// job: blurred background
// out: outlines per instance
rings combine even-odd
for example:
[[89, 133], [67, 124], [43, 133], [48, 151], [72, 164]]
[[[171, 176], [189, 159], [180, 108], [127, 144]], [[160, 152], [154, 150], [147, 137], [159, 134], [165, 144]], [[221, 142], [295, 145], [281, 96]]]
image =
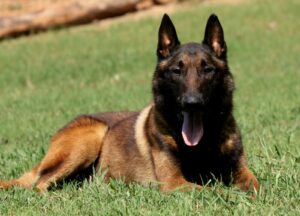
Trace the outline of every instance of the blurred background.
[[[17, 37], [26, 34], [40, 32], [51, 28], [55, 28], [76, 25], [84, 24], [122, 15], [139, 11], [144, 11], [159, 5], [165, 5], [173, 3], [184, 2], [184, 0], [105, 0], [2, 0], [0, 3], [0, 39], [11, 37]], [[234, 2], [238, 0], [230, 0]]]

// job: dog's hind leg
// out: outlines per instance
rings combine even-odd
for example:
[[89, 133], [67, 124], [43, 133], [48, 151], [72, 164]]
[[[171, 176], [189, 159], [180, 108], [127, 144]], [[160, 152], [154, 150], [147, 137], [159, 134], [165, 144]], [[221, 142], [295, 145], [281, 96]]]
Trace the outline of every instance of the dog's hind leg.
[[0, 180], [0, 189], [7, 189], [14, 186], [18, 186], [26, 188], [31, 188], [34, 183], [35, 183], [37, 179], [37, 175], [38, 165], [37, 164], [31, 171], [27, 172], [21, 176], [21, 177], [17, 179], [10, 180], [4, 181], [6, 180]]
[[87, 116], [82, 116], [69, 123], [66, 127], [57, 132], [52, 139], [49, 149], [46, 155], [39, 165], [32, 169], [30, 172], [26, 173], [18, 179], [9, 181], [0, 181], [0, 188], [8, 188], [16, 185], [27, 188], [32, 187], [35, 183], [37, 191], [46, 191], [50, 185], [70, 176], [91, 166], [96, 161], [99, 156], [102, 142], [105, 135], [109, 127], [104, 123]]

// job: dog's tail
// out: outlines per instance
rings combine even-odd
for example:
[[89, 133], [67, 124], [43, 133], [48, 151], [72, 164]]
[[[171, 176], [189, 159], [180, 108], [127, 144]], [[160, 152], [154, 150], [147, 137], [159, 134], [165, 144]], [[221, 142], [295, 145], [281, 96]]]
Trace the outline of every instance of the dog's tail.
[[45, 191], [51, 183], [55, 183], [72, 175], [85, 170], [93, 165], [99, 157], [102, 144], [108, 129], [108, 125], [106, 123], [94, 118], [90, 116], [80, 116], [71, 122], [55, 134], [51, 141], [49, 149], [43, 160], [30, 171], [21, 176], [20, 178], [7, 181], [0, 180], [0, 189], [7, 189], [16, 186], [27, 188], [32, 188], [34, 185], [38, 191]]

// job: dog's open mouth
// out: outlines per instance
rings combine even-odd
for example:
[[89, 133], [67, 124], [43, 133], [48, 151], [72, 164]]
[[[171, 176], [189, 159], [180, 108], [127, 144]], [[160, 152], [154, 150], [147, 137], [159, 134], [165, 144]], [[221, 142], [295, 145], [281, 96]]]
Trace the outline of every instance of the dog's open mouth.
[[187, 146], [196, 146], [200, 141], [203, 135], [203, 131], [202, 116], [201, 112], [191, 111], [193, 112], [188, 112], [184, 111], [183, 113], [182, 111], [183, 116], [182, 135], [184, 141]]

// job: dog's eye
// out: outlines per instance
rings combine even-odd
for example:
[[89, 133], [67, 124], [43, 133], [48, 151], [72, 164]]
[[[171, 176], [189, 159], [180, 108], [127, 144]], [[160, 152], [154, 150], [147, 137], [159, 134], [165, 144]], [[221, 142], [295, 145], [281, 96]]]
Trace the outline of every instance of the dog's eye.
[[215, 69], [214, 67], [210, 66], [205, 66], [204, 68], [204, 72], [207, 73], [213, 72]]
[[173, 74], [180, 75], [181, 73], [181, 69], [178, 67], [173, 67], [175, 68], [171, 68], [170, 70]]

